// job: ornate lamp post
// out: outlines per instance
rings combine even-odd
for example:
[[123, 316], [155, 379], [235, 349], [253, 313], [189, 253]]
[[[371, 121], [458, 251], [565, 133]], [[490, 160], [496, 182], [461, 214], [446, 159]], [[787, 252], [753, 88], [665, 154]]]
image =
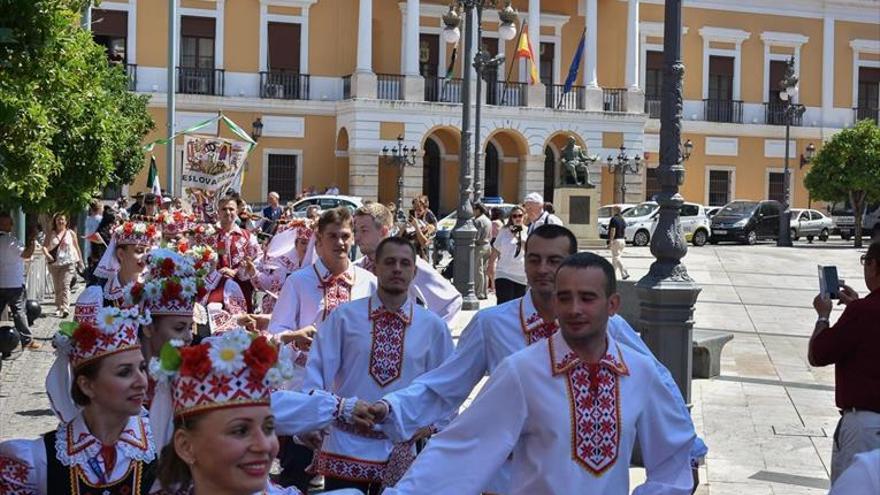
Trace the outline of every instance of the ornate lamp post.
[[[479, 309], [479, 303], [474, 294], [473, 268], [474, 264], [474, 245], [476, 230], [473, 224], [472, 194], [471, 143], [470, 115], [471, 111], [471, 70], [465, 65], [462, 88], [462, 114], [459, 181], [460, 187], [456, 226], [452, 233], [454, 244], [454, 284], [463, 297], [462, 308], [466, 310]], [[443, 38], [448, 43], [457, 43], [461, 36], [460, 27], [463, 16], [465, 20], [464, 61], [469, 63], [474, 59], [473, 50], [474, 28], [480, 24], [483, 8], [497, 6], [497, 0], [455, 0], [443, 17], [444, 27]], [[516, 33], [516, 27], [508, 18], [500, 18], [499, 35], [506, 40], [514, 39]], [[500, 12], [507, 12], [511, 6], [508, 0], [505, 9]], [[478, 67], [477, 61], [473, 60], [474, 67]]]
[[617, 202], [626, 203], [626, 189], [625, 177], [627, 173], [635, 175], [639, 173], [642, 162], [641, 156], [638, 154], [631, 156], [627, 156], [625, 146], [621, 145], [619, 149], [619, 154], [615, 157], [609, 155], [606, 160], [606, 164], [610, 172], [619, 177], [620, 187], [619, 186], [620, 196]]
[[700, 290], [689, 275], [681, 260], [686, 255], [687, 249], [679, 220], [679, 210], [684, 201], [678, 190], [684, 179], [684, 156], [689, 156], [694, 144], [681, 143], [682, 85], [684, 66], [681, 60], [682, 0], [666, 0], [664, 27], [664, 72], [662, 86], [659, 177], [661, 192], [657, 195], [660, 211], [655, 233], [651, 238], [651, 252], [656, 259], [649, 271], [636, 285], [641, 304], [641, 336], [662, 363], [667, 366], [680, 389], [686, 403], [690, 403], [692, 351], [693, 308]]
[[397, 187], [396, 210], [396, 223], [406, 223], [406, 218], [403, 212], [403, 196], [404, 170], [406, 166], [415, 166], [417, 150], [416, 146], [408, 147], [403, 144], [403, 135], [399, 135], [397, 139], [397, 144], [393, 146], [390, 150], [387, 146], [383, 147], [382, 156], [388, 161], [399, 168]]
[[792, 247], [792, 241], [790, 233], [790, 220], [791, 216], [790, 205], [791, 193], [790, 189], [789, 148], [791, 123], [805, 112], [805, 106], [794, 102], [799, 92], [798, 79], [795, 73], [794, 63], [794, 57], [791, 57], [787, 64], [786, 72], [779, 84], [782, 91], [779, 96], [784, 102], [784, 115], [786, 127], [785, 134], [784, 174], [783, 183], [783, 211], [780, 216], [777, 246], [784, 247]]
[[263, 124], [261, 120], [261, 117], [257, 117], [252, 124], [252, 137], [255, 142], [259, 140], [262, 136]]

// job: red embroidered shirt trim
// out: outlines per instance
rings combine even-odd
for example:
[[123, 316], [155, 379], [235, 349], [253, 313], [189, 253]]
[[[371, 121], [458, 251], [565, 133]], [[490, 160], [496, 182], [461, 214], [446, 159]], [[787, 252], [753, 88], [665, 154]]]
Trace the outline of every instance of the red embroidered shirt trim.
[[531, 296], [528, 294], [520, 299], [519, 310], [520, 324], [527, 346], [553, 335], [558, 329], [558, 323], [554, 320], [547, 323], [535, 310], [526, 318], [526, 298]]
[[356, 279], [353, 270], [347, 270], [335, 276], [328, 272], [323, 278], [318, 270], [318, 262], [312, 266], [318, 282], [318, 286], [323, 292], [322, 300], [323, 304], [322, 316], [321, 321], [325, 320], [336, 307], [351, 300], [351, 291], [355, 284]]
[[373, 297], [370, 297], [368, 304], [368, 312], [369, 318], [372, 323], [372, 338], [369, 368], [369, 373], [380, 386], [384, 387], [401, 377], [404, 355], [404, 346], [406, 331], [412, 321], [413, 313], [412, 303], [408, 300], [394, 313], [382, 306], [373, 311]]

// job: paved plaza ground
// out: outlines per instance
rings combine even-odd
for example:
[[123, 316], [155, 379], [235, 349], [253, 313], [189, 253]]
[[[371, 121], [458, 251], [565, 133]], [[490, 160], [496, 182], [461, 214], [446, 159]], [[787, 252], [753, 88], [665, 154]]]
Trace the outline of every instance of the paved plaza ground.
[[[816, 316], [811, 302], [818, 289], [816, 264], [836, 264], [842, 277], [862, 295], [866, 293], [858, 251], [839, 240], [811, 245], [798, 241], [795, 247], [779, 249], [769, 243], [755, 246], [726, 245], [691, 248], [684, 260], [691, 275], [702, 287], [695, 311], [695, 328], [732, 332], [735, 337], [724, 349], [719, 378], [692, 381], [693, 415], [697, 430], [710, 447], [706, 463], [701, 469], [702, 484], [697, 493], [715, 495], [818, 494], [827, 492], [830, 467], [831, 438], [838, 416], [834, 403], [834, 368], [811, 368], [807, 362], [807, 344]], [[45, 344], [41, 350], [18, 353], [4, 363], [0, 378], [0, 440], [16, 437], [32, 437], [55, 427], [43, 384], [54, 355], [48, 339], [60, 320], [52, 316], [39, 320], [33, 331]], [[636, 280], [645, 274], [653, 260], [648, 249], [627, 247], [624, 263]], [[632, 469], [633, 487], [645, 477], [641, 469]], [[457, 336], [473, 313], [463, 315], [454, 330]], [[43, 305], [45, 315], [55, 312], [51, 305]], [[836, 309], [832, 321], [839, 316], [840, 309]]]

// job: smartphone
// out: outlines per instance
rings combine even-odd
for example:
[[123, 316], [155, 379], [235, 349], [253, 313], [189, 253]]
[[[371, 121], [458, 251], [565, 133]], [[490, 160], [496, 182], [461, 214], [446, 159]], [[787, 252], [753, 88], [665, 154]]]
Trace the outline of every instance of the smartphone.
[[819, 265], [818, 267], [820, 288], [820, 294], [827, 295], [832, 299], [839, 299], [840, 281], [838, 275], [838, 271], [836, 266], [825, 266]]

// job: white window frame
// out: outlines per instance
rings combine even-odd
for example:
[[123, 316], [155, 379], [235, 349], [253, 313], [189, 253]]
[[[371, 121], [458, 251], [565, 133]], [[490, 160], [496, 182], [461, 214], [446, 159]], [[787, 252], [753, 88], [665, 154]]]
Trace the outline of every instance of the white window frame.
[[858, 104], [858, 78], [859, 68], [863, 67], [876, 68], [880, 68], [880, 61], [874, 60], [860, 60], [860, 53], [873, 54], [880, 54], [880, 41], [876, 40], [871, 40], [857, 39], [850, 41], [850, 46], [853, 51], [852, 96], [852, 108], [857, 108]]
[[[765, 169], [764, 190], [764, 199], [769, 199], [769, 179], [771, 173], [777, 174], [784, 174], [784, 167], [768, 167]], [[795, 175], [794, 171], [790, 166], [789, 171], [789, 188], [790, 194], [789, 203], [789, 207], [795, 204]]]
[[126, 58], [128, 64], [137, 64], [136, 56], [137, 50], [137, 2], [130, 3], [110, 2], [105, 1], [95, 8], [102, 10], [123, 11], [127, 13]]
[[304, 165], [303, 158], [303, 151], [300, 149], [276, 148], [263, 148], [262, 153], [261, 186], [261, 198], [267, 197], [269, 191], [268, 184], [268, 159], [269, 155], [281, 155], [296, 156], [296, 191], [302, 190], [303, 181], [302, 177]]
[[179, 68], [182, 59], [181, 34], [182, 16], [201, 17], [209, 17], [215, 19], [214, 55], [214, 69], [224, 69], [224, 24], [225, 0], [220, 0], [216, 2], [217, 6], [215, 10], [195, 8], [178, 8], [178, 15], [176, 20], [177, 28], [175, 35], [175, 42], [178, 49], [178, 57], [176, 64]]
[[[646, 70], [647, 52], [651, 51], [663, 53], [664, 49], [663, 44], [648, 43], [647, 38], [664, 38], [664, 23], [660, 22], [650, 22], [644, 21], [639, 23], [640, 42], [639, 81], [639, 86], [644, 92], [646, 79]], [[682, 26], [682, 36], [686, 35], [689, 30], [687, 26]]]
[[723, 206], [725, 205], [714, 205], [709, 203], [710, 193], [709, 195], [710, 185], [709, 180], [711, 171], [724, 171], [729, 172], [729, 201], [734, 201], [736, 198], [736, 166], [709, 165], [705, 167], [705, 173], [704, 182], [705, 186], [704, 197], [704, 203], [706, 207]]
[[[259, 72], [268, 71], [268, 22], [295, 24], [300, 24], [300, 62], [299, 73], [308, 75], [309, 65], [309, 8], [317, 0], [260, 0], [259, 58]], [[267, 8], [271, 5], [297, 7], [301, 9], [301, 14], [297, 16], [276, 14], [269, 14]]]
[[[763, 32], [760, 37], [764, 45], [764, 62], [763, 83], [764, 93], [763, 97], [765, 102], [769, 102], [769, 94], [772, 86], [778, 84], [779, 81], [770, 81], [770, 65], [771, 61], [788, 61], [792, 55], [771, 53], [771, 47], [781, 47], [792, 48], [794, 53], [794, 65], [795, 75], [800, 78], [800, 57], [802, 45], [809, 41], [809, 37], [796, 33], [774, 32]], [[794, 103], [799, 102], [799, 95], [795, 98]]]
[[[741, 82], [742, 42], [748, 39], [751, 34], [747, 31], [735, 29], [708, 27], [700, 28], [699, 33], [703, 39], [702, 93], [702, 100], [708, 99], [709, 61], [710, 56], [734, 57], [734, 68], [732, 96], [733, 101], [741, 101]], [[710, 42], [725, 43], [732, 43], [736, 46], [734, 50], [710, 48]]]

